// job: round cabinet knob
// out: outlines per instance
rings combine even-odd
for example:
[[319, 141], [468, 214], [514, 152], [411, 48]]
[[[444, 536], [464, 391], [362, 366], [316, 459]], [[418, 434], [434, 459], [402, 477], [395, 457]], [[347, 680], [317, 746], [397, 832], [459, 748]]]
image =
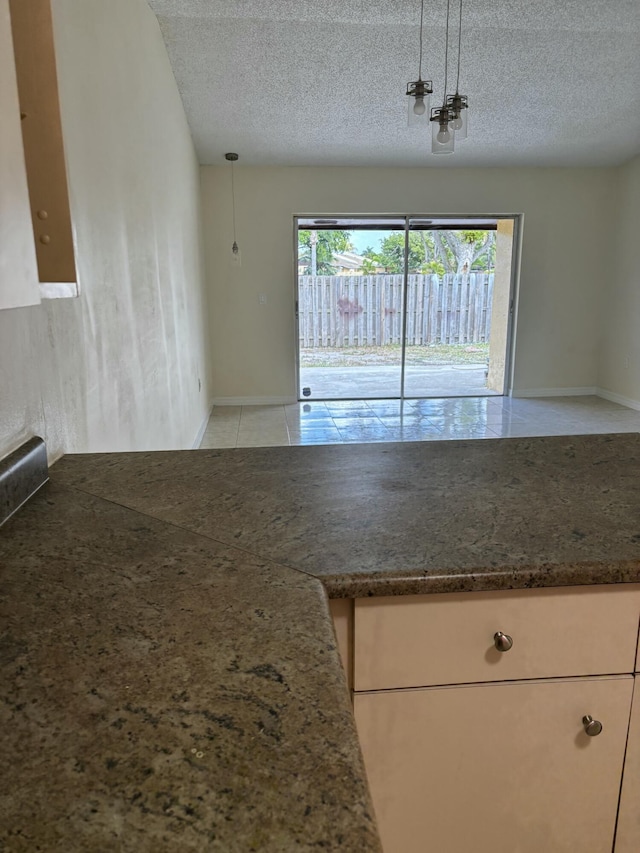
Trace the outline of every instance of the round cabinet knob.
[[592, 718], [590, 715], [585, 715], [582, 720], [586, 734], [592, 737], [599, 735], [602, 731], [603, 727], [601, 722]]
[[496, 649], [501, 652], [507, 652], [512, 648], [513, 644], [513, 640], [511, 636], [500, 631], [499, 631], [494, 634], [494, 644]]

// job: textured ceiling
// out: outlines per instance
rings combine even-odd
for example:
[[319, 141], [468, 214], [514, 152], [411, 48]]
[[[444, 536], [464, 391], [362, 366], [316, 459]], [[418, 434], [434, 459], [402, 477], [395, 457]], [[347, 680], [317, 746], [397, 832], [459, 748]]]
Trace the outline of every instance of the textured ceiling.
[[[281, 165], [466, 166], [493, 165], [608, 165], [624, 162], [640, 151], [640, 0], [464, 0], [460, 92], [469, 96], [469, 139], [458, 143], [453, 156], [433, 157], [425, 130], [406, 127], [406, 85], [418, 72], [419, 0], [148, 0], [160, 23], [201, 163], [222, 165], [226, 151], [238, 151], [242, 164]], [[425, 0], [423, 77], [434, 80], [433, 106], [443, 95], [446, 0]], [[451, 0], [450, 77], [456, 72], [458, 0]]]

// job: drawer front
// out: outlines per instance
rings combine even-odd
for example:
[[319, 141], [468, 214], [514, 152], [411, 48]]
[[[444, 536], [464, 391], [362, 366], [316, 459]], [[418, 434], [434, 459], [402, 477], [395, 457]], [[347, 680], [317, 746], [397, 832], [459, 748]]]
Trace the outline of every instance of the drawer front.
[[[640, 609], [640, 586], [633, 584], [499, 592], [387, 597], [355, 600], [354, 686], [356, 691], [537, 678], [628, 673], [634, 672]], [[513, 640], [509, 651], [497, 651], [494, 638], [499, 631]]]
[[[631, 675], [611, 678], [516, 682], [356, 694], [354, 700], [356, 722], [384, 853], [588, 853], [611, 853], [633, 684]], [[603, 725], [600, 736], [587, 737], [582, 720], [588, 713]]]

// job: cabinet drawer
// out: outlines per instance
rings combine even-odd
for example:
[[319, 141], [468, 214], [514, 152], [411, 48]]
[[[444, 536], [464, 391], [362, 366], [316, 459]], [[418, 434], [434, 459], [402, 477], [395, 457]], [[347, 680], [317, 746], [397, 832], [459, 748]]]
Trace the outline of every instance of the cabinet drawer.
[[[515, 682], [358, 694], [354, 698], [356, 723], [384, 851], [388, 853], [423, 853], [427, 851], [462, 853], [611, 853], [633, 684], [631, 675], [590, 679]], [[601, 735], [588, 738], [581, 721], [587, 714], [602, 722]]]
[[[355, 605], [354, 685], [356, 691], [507, 680], [624, 673], [634, 672], [640, 607], [640, 587], [636, 585], [610, 585], [572, 588], [357, 599]], [[493, 643], [497, 631], [509, 635], [514, 642], [508, 651], [499, 652]]]

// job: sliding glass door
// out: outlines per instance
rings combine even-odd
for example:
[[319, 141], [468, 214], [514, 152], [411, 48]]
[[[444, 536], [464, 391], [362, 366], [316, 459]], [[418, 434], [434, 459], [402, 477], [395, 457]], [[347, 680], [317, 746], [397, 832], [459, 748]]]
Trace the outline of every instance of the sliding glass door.
[[404, 395], [408, 397], [478, 396], [503, 393], [503, 381], [494, 390], [488, 387], [490, 344], [495, 276], [496, 220], [463, 218], [458, 220], [413, 218], [408, 221], [409, 243], [416, 259], [410, 265], [407, 287], [407, 310]]
[[297, 251], [298, 398], [336, 400], [482, 396], [504, 394], [512, 308], [513, 252], [516, 220], [512, 217], [400, 217], [299, 218], [296, 223]]
[[[399, 398], [402, 393], [403, 312], [405, 285], [405, 219], [365, 219], [343, 220], [304, 219], [298, 221], [297, 240], [297, 308], [299, 351], [299, 399], [360, 399]], [[383, 264], [378, 258], [380, 247], [385, 247], [388, 263]]]

